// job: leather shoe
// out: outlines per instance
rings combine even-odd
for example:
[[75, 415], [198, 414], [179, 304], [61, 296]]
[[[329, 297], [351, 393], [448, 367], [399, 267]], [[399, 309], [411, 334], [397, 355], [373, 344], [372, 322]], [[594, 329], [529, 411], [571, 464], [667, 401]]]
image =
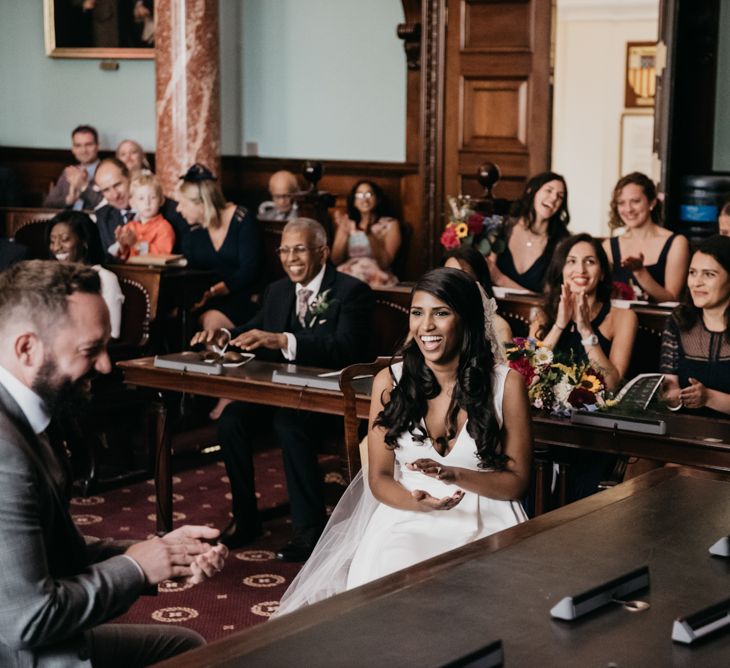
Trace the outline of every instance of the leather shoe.
[[307, 560], [313, 551], [315, 545], [311, 545], [294, 541], [290, 541], [276, 553], [276, 559], [286, 562], [303, 562]]
[[307, 529], [295, 528], [292, 540], [279, 550], [276, 555], [277, 559], [286, 562], [303, 562], [307, 560], [312, 553], [315, 547], [319, 537], [322, 532], [322, 528], [308, 528]]
[[252, 529], [247, 529], [239, 528], [234, 520], [222, 531], [219, 537], [219, 542], [225, 545], [230, 551], [250, 544], [264, 534], [260, 526]]

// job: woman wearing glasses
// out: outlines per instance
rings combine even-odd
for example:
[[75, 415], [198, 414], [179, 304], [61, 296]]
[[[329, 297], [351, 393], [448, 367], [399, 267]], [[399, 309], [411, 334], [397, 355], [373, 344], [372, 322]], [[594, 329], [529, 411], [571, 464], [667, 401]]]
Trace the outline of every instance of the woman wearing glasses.
[[331, 257], [338, 270], [353, 276], [367, 283], [372, 287], [388, 287], [398, 284], [398, 279], [389, 271], [401, 244], [401, 236], [399, 223], [395, 218], [384, 216], [385, 202], [382, 190], [378, 185], [370, 181], [358, 181], [348, 196], [346, 214], [339, 211], [335, 211], [335, 224], [336, 228]]
[[256, 310], [250, 296], [259, 277], [260, 257], [260, 233], [253, 217], [246, 208], [226, 201], [215, 176], [203, 165], [195, 164], [183, 175], [177, 192], [178, 204], [177, 210], [184, 217], [191, 229], [182, 239], [181, 247], [190, 267], [216, 271], [217, 277], [194, 307], [199, 313], [199, 324], [204, 330], [228, 329], [249, 319]]

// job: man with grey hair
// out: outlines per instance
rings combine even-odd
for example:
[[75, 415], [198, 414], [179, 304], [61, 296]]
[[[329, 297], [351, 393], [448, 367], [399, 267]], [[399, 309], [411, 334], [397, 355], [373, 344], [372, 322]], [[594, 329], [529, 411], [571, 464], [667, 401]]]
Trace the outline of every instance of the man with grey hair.
[[[248, 351], [256, 351], [257, 357], [274, 361], [288, 361], [316, 367], [339, 368], [367, 359], [367, 338], [374, 295], [367, 284], [339, 272], [328, 262], [329, 252], [323, 227], [317, 221], [297, 217], [283, 228], [281, 244], [277, 251], [287, 277], [272, 283], [265, 291], [261, 310], [251, 321], [229, 333], [219, 330], [202, 331], [193, 337], [192, 344], [225, 340], [230, 336], [230, 344]], [[276, 408], [272, 417], [274, 429], [282, 448], [294, 533], [292, 541], [276, 554], [283, 561], [304, 561], [310, 554], [326, 522], [322, 480], [317, 461], [317, 446], [321, 439], [327, 416], [300, 410]], [[235, 549], [254, 540], [262, 531], [256, 503], [251, 443], [254, 427], [261, 423], [262, 407], [236, 402], [225, 407], [219, 421], [218, 434], [232, 490], [233, 521], [220, 540]]]
[[0, 274], [0, 564], [0, 666], [147, 666], [204, 643], [201, 636], [185, 628], [164, 626], [108, 624], [104, 623], [125, 612], [147, 588], [169, 578], [183, 578], [194, 584], [219, 571], [228, 550], [223, 545], [212, 547], [207, 541], [217, 538], [219, 531], [204, 526], [184, 526], [162, 537], [139, 542], [106, 540], [86, 541], [74, 524], [69, 511], [67, 461], [51, 435], [51, 417], [78, 409], [94, 375], [112, 370], [106, 347], [110, 337], [109, 311], [101, 297], [99, 274], [90, 267], [70, 263], [30, 261], [17, 264]]

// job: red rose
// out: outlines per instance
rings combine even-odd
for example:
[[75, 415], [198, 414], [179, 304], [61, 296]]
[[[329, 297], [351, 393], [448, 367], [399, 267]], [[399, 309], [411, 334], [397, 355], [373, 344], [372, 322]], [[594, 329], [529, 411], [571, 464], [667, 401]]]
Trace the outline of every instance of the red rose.
[[474, 213], [467, 220], [467, 224], [470, 236], [471, 235], [477, 236], [483, 231], [484, 227], [484, 222], [485, 218], [479, 214]]
[[613, 286], [612, 293], [611, 297], [617, 299], [632, 300], [636, 299], [636, 295], [634, 290], [631, 285], [624, 282], [613, 281]]
[[568, 403], [575, 408], [580, 408], [586, 405], [592, 405], [596, 403], [596, 397], [592, 392], [580, 387], [575, 387], [571, 392], [568, 398]]
[[525, 381], [526, 387], [529, 387], [537, 374], [531, 364], [524, 356], [520, 358], [509, 361], [509, 367], [520, 373]]
[[454, 226], [447, 226], [440, 237], [440, 241], [442, 245], [446, 250], [449, 250], [460, 247], [460, 242], [456, 234]]

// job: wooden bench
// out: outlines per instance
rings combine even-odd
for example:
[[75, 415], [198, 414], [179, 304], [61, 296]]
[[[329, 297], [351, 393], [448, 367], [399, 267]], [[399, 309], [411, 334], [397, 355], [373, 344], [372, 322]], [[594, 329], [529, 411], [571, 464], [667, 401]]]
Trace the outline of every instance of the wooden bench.
[[0, 209], [0, 216], [2, 216], [2, 228], [6, 237], [12, 239], [28, 248], [30, 252], [29, 259], [42, 259], [47, 257], [48, 251], [45, 239], [46, 222], [59, 213], [59, 209], [29, 208], [13, 208], [5, 207]]

